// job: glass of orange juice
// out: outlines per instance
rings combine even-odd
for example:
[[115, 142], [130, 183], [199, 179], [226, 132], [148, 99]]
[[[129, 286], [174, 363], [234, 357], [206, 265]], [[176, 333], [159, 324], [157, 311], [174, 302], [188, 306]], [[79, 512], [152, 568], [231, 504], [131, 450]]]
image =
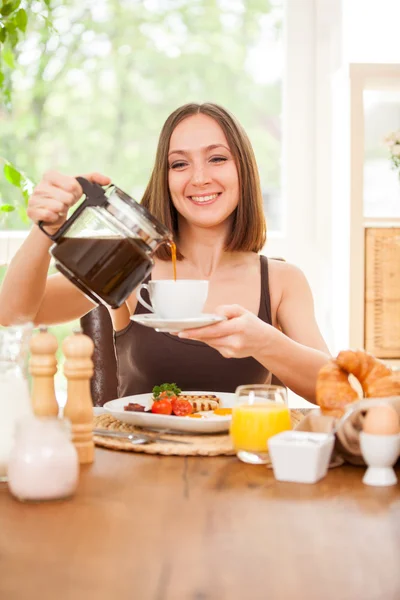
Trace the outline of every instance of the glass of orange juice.
[[286, 387], [264, 384], [240, 385], [236, 390], [235, 404], [232, 410], [232, 418], [230, 432], [234, 447], [238, 458], [244, 462], [252, 464], [265, 464], [268, 460], [268, 439], [278, 433], [291, 429], [290, 413], [287, 404], [287, 396]]

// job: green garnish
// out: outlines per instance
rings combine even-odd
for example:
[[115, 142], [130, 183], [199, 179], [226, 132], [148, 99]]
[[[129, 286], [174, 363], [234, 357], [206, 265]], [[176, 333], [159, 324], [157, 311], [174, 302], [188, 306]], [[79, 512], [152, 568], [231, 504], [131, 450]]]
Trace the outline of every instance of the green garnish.
[[168, 395], [173, 396], [173, 395], [177, 396], [181, 393], [181, 389], [174, 383], [164, 383], [159, 386], [154, 386], [152, 392], [154, 398], [158, 398], [161, 393], [164, 392], [168, 392]]

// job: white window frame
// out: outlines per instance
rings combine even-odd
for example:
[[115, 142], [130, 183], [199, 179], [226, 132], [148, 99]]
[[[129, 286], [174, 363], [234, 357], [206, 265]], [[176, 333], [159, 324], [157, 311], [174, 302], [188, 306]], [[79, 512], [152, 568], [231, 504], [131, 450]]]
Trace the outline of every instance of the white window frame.
[[313, 292], [318, 323], [329, 346], [333, 345], [331, 254], [332, 223], [331, 218], [331, 169], [332, 109], [331, 78], [342, 64], [342, 6], [339, 0], [285, 0], [285, 60], [283, 94], [283, 121], [282, 194], [284, 206], [284, 228], [281, 234], [270, 233], [264, 253], [270, 256], [282, 257], [300, 267], [306, 274]]

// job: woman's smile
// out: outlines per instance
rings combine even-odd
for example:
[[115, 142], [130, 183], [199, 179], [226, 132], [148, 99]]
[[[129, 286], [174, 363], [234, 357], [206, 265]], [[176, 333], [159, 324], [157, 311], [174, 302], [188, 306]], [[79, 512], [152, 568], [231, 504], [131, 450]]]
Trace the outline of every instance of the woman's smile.
[[215, 193], [199, 194], [188, 196], [189, 198], [194, 204], [199, 205], [210, 205], [214, 203], [217, 198], [219, 198], [222, 192], [219, 192]]

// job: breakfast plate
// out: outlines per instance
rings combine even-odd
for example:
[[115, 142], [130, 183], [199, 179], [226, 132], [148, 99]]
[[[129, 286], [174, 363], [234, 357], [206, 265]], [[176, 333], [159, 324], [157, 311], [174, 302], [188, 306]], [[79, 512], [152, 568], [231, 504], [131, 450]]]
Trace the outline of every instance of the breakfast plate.
[[159, 317], [152, 313], [148, 314], [132, 315], [131, 320], [145, 326], [153, 328], [159, 332], [178, 332], [187, 329], [202, 327], [226, 320], [226, 317], [213, 314], [202, 314], [196, 317], [178, 319], [180, 318], [166, 319]]
[[[120, 421], [134, 425], [139, 427], [180, 432], [193, 433], [212, 433], [225, 432], [229, 430], [231, 415], [216, 415], [212, 411], [202, 412], [203, 418], [193, 418], [189, 416], [162, 415], [153, 413], [141, 412], [125, 411], [124, 408], [128, 403], [136, 403], [145, 406], [146, 411], [153, 405], [153, 394], [149, 393], [136, 395], [130, 396], [110, 401], [104, 404], [104, 410]], [[220, 407], [225, 408], [230, 408], [234, 405], [235, 393], [203, 391], [182, 391], [182, 395], [196, 395], [215, 394], [220, 400]]]

